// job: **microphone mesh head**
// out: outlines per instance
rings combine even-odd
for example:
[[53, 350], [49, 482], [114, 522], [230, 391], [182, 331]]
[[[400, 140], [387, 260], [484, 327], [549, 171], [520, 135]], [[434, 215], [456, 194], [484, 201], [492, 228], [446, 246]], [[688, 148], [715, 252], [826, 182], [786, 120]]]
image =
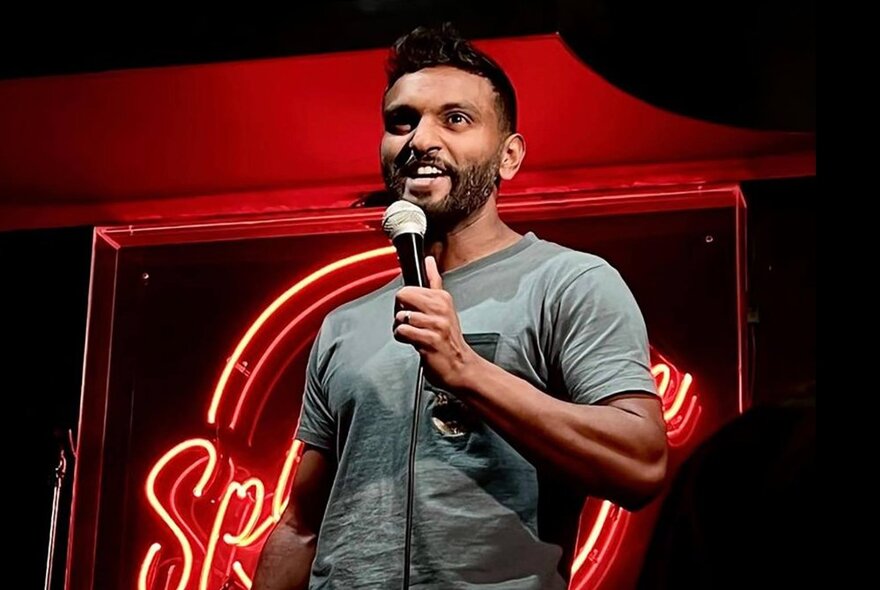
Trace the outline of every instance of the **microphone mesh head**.
[[419, 207], [407, 201], [399, 200], [390, 205], [385, 211], [383, 218], [382, 225], [385, 232], [392, 240], [402, 233], [416, 233], [424, 237], [427, 226], [427, 221], [424, 211]]

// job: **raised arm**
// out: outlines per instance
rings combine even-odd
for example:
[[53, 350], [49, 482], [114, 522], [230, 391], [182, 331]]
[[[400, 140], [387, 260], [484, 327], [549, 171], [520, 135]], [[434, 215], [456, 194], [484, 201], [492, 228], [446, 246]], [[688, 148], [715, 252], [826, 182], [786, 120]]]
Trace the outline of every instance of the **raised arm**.
[[[665, 476], [667, 457], [665, 427], [659, 398], [652, 392], [654, 384], [648, 365], [647, 338], [629, 336], [620, 326], [641, 323], [634, 306], [622, 303], [629, 292], [621, 287], [609, 292], [613, 284], [603, 283], [589, 304], [573, 298], [568, 315], [569, 327], [561, 340], [559, 365], [574, 390], [598, 373], [619, 365], [627, 350], [638, 350], [638, 369], [633, 376], [614, 378], [611, 388], [595, 402], [575, 403], [544, 393], [523, 379], [480, 357], [465, 341], [451, 295], [442, 288], [442, 281], [432, 258], [426, 263], [431, 289], [407, 287], [398, 292], [397, 300], [406, 311], [397, 312], [394, 337], [415, 347], [423, 357], [428, 377], [473, 407], [512, 444], [539, 462], [548, 463], [593, 494], [633, 509], [639, 508], [659, 494]], [[605, 268], [605, 281], [615, 280], [615, 273]]]

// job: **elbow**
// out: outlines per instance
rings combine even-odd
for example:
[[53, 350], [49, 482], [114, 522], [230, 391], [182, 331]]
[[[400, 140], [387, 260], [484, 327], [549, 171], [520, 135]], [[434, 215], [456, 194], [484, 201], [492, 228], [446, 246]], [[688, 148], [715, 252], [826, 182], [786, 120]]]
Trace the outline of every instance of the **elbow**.
[[289, 521], [281, 520], [272, 530], [267, 539], [267, 546], [276, 543], [280, 543], [292, 549], [301, 550], [313, 550], [316, 548], [318, 535], [309, 528], [302, 526], [298, 526], [294, 523]]
[[649, 504], [659, 496], [664, 486], [665, 480], [665, 463], [661, 466], [651, 466], [646, 469], [643, 475], [627, 492], [621, 500], [620, 505], [627, 510], [633, 512], [640, 510]]
[[662, 442], [655, 445], [649, 457], [640, 462], [626, 490], [624, 490], [619, 501], [620, 506], [632, 512], [642, 509], [658, 497], [662, 491], [666, 482], [667, 474], [668, 451], [664, 435]]

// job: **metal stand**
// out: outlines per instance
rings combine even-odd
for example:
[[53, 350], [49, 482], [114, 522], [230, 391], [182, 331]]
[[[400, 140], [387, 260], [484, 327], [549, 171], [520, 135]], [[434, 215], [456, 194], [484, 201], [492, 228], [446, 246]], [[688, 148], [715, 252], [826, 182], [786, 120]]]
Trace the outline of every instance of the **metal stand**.
[[[59, 449], [59, 461], [55, 468], [52, 509], [50, 522], [44, 590], [51, 590], [52, 577], [57, 533], [57, 525], [59, 513], [61, 491], [66, 474], [67, 468], [67, 459], [64, 446], [62, 442]], [[73, 434], [68, 431], [68, 439]]]

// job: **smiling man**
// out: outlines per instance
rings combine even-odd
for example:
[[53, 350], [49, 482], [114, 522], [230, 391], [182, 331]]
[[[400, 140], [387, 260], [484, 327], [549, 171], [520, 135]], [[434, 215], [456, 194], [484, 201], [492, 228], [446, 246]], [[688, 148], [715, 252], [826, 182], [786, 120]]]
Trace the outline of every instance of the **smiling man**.
[[399, 279], [327, 315], [310, 354], [298, 437], [306, 446], [284, 516], [266, 543], [255, 579], [256, 590], [315, 588], [400, 588], [403, 575], [408, 434], [418, 363], [423, 361], [427, 378], [417, 451], [410, 588], [538, 589], [566, 587], [581, 505], [587, 495], [596, 495], [635, 510], [657, 495], [666, 470], [665, 424], [650, 368], [646, 330], [639, 308], [619, 274], [603, 259], [513, 231], [499, 219], [496, 203], [500, 183], [516, 176], [525, 155], [525, 139], [517, 132], [514, 88], [498, 65], [447, 28], [414, 30], [392, 47], [383, 106], [385, 130], [381, 143], [381, 164], [387, 188], [397, 197], [418, 205], [427, 215], [426, 253], [430, 288], [403, 287]]
[[[495, 80], [451, 66], [437, 66], [422, 69], [404, 75], [405, 80], [392, 84], [385, 96], [384, 115], [386, 133], [381, 144], [381, 155], [386, 186], [397, 196], [421, 206], [429, 218], [430, 237], [442, 242], [443, 236], [483, 207], [496, 190], [502, 177], [509, 179], [515, 175], [525, 153], [523, 137], [514, 132], [515, 102], [512, 86], [500, 70], [492, 76]], [[508, 156], [504, 170], [500, 168], [506, 151]], [[406, 67], [399, 58], [396, 67]], [[480, 66], [475, 56], [473, 68]]]

